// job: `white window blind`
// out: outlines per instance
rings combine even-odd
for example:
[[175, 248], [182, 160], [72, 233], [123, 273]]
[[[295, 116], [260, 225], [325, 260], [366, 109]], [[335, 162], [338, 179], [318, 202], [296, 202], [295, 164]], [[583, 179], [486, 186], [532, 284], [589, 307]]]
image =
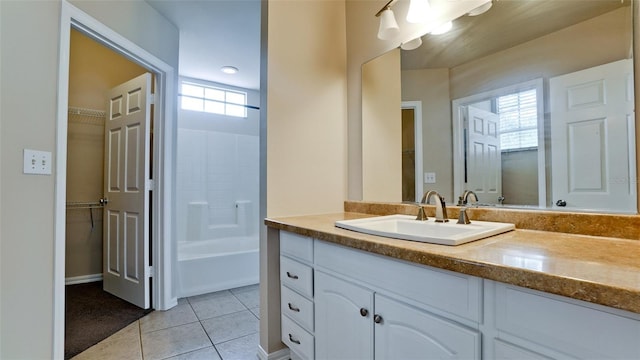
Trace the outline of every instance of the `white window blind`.
[[527, 148], [533, 148], [538, 146], [537, 113], [537, 98], [536, 89], [533, 89], [498, 97], [496, 103], [497, 111], [500, 118], [500, 144], [502, 150], [513, 150]]
[[223, 89], [185, 82], [181, 83], [181, 108], [185, 110], [199, 111], [237, 117], [247, 117], [246, 106], [247, 94], [242, 92]]

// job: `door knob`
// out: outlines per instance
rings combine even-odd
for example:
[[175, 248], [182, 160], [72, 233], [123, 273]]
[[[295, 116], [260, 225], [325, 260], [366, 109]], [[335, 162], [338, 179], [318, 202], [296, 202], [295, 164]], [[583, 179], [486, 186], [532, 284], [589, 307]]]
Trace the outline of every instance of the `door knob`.
[[105, 206], [106, 206], [109, 201], [107, 198], [101, 198], [99, 201], [100, 205]]

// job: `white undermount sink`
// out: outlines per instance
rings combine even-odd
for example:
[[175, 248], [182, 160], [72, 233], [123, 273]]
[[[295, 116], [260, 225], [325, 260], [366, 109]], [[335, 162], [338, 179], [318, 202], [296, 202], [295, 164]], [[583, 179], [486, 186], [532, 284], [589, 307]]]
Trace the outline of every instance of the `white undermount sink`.
[[373, 235], [415, 241], [447, 245], [458, 245], [507, 232], [515, 229], [514, 224], [471, 220], [471, 224], [457, 224], [455, 218], [446, 223], [438, 223], [432, 218], [425, 221], [416, 220], [416, 216], [406, 215], [389, 215], [359, 219], [335, 221], [335, 226], [340, 228]]

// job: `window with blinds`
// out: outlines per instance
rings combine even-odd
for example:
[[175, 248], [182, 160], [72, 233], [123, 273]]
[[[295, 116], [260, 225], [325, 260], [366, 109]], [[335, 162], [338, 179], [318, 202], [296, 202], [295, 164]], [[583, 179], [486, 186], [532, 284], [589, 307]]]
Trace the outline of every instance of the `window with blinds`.
[[212, 113], [236, 117], [247, 117], [246, 104], [247, 94], [242, 92], [200, 85], [198, 84], [183, 82], [181, 85], [181, 108], [185, 110], [189, 110]]
[[537, 98], [536, 89], [532, 89], [498, 97], [496, 103], [497, 112], [500, 118], [500, 146], [503, 151], [533, 148], [537, 148], [538, 144], [538, 133], [537, 126], [538, 122], [537, 113]]

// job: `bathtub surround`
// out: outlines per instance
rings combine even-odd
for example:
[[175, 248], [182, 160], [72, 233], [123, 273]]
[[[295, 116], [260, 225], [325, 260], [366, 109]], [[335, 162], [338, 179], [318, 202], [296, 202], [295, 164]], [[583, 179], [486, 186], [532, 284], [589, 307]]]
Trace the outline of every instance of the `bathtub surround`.
[[[193, 296], [258, 283], [259, 278], [258, 235], [259, 158], [257, 128], [259, 111], [249, 108], [246, 119], [184, 110], [179, 112], [176, 188], [177, 215], [176, 220], [177, 242], [176, 264], [177, 276], [176, 294], [180, 297]], [[249, 104], [254, 103], [257, 91], [233, 88], [235, 90], [247, 92]], [[219, 84], [207, 84], [212, 86], [229, 87]]]

